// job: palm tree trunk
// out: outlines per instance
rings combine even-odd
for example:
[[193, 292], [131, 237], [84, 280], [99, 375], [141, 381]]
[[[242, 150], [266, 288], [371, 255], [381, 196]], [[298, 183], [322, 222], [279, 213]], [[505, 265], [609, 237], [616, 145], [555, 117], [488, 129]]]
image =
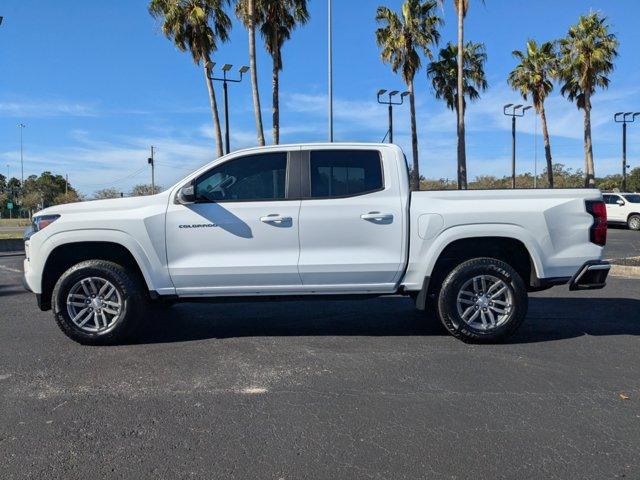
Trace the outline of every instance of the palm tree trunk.
[[585, 185], [587, 188], [591, 188], [595, 187], [595, 177], [593, 153], [591, 129], [591, 111], [590, 94], [589, 89], [586, 88], [584, 102], [584, 137], [585, 159], [585, 171], [586, 175], [585, 180]]
[[255, 39], [255, 5], [254, 0], [248, 0], [249, 20], [248, 32], [249, 36], [249, 47], [250, 67], [253, 99], [258, 145], [263, 147], [265, 144], [264, 132], [262, 118], [258, 84]]
[[216, 143], [217, 155], [219, 157], [223, 156], [223, 143], [220, 122], [219, 118], [216, 98], [210, 73], [210, 65], [211, 63], [208, 56], [203, 56], [204, 60], [204, 73], [209, 95], [210, 105], [212, 112]]
[[551, 152], [550, 140], [547, 123], [546, 114], [545, 108], [543, 104], [540, 110], [540, 114], [542, 126], [543, 137], [544, 141], [545, 155], [547, 167], [547, 173], [549, 185], [549, 188], [554, 188], [553, 169], [553, 164]]
[[416, 191], [420, 190], [420, 175], [419, 168], [418, 145], [416, 119], [414, 88], [413, 78], [408, 84], [408, 89], [410, 93], [409, 97], [410, 101], [411, 137], [412, 144], [413, 164], [412, 173], [410, 181], [410, 186], [412, 191]]
[[272, 88], [272, 102], [273, 116], [272, 120], [273, 124], [273, 141], [275, 145], [279, 144], [280, 137], [279, 124], [279, 68], [280, 64], [279, 57], [280, 53], [278, 49], [275, 49], [273, 56]]
[[466, 151], [465, 140], [465, 129], [464, 86], [464, 14], [465, 14], [462, 0], [458, 0], [458, 48], [457, 83], [457, 90], [458, 94], [457, 105], [458, 122], [457, 129], [457, 145], [458, 167], [458, 189], [467, 189]]

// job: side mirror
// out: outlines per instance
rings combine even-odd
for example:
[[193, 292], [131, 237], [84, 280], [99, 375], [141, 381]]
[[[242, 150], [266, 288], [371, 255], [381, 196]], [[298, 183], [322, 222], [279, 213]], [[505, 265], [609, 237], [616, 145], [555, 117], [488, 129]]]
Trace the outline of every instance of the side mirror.
[[616, 203], [621, 206], [625, 205], [625, 203], [622, 199], [618, 199], [617, 201], [616, 199]]
[[193, 181], [187, 185], [183, 186], [176, 194], [176, 199], [177, 203], [185, 205], [195, 203], [196, 199], [195, 192], [195, 186]]

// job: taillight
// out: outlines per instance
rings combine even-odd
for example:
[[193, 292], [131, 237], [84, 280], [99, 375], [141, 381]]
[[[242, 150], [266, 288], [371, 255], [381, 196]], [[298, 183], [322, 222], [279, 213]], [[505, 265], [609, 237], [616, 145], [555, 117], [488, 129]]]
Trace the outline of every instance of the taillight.
[[587, 201], [586, 206], [587, 212], [593, 216], [594, 222], [590, 228], [590, 240], [591, 242], [601, 246], [605, 246], [607, 239], [607, 216], [605, 203], [602, 201]]

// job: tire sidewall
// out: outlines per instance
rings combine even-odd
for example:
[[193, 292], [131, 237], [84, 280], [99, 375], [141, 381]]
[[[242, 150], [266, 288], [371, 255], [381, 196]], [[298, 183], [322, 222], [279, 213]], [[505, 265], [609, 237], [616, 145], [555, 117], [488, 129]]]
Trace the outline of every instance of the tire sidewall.
[[[528, 307], [528, 298], [524, 282], [514, 269], [500, 260], [488, 258], [479, 258], [464, 262], [457, 267], [448, 275], [443, 283], [438, 300], [439, 316], [446, 329], [456, 337], [468, 342], [487, 343], [497, 342], [506, 338], [510, 335], [520, 326], [526, 315]], [[511, 291], [513, 298], [513, 304], [510, 318], [502, 325], [489, 331], [485, 331], [473, 328], [466, 324], [461, 318], [457, 308], [457, 299], [459, 291], [468, 280], [479, 275], [491, 275], [503, 281]]]
[[[55, 286], [52, 295], [53, 313], [58, 324], [66, 335], [82, 344], [106, 344], [121, 341], [129, 330], [131, 319], [135, 314], [137, 304], [136, 300], [138, 295], [134, 283], [123, 268], [113, 262], [99, 261], [86, 261], [73, 266], [62, 275]], [[122, 299], [122, 309], [119, 319], [109, 329], [99, 332], [90, 332], [82, 330], [73, 323], [67, 310], [66, 300], [70, 290], [80, 280], [88, 277], [95, 277], [104, 278], [114, 285]]]
[[[640, 215], [633, 215], [629, 218], [628, 225], [629, 229], [636, 231], [640, 230]], [[635, 219], [637, 223], [637, 227], [633, 227], [633, 222]]]

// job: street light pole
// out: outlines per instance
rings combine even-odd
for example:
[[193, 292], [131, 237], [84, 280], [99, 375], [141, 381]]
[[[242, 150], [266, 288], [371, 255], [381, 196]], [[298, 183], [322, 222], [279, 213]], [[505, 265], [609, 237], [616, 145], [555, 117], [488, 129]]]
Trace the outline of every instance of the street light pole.
[[[232, 69], [233, 65], [229, 64], [224, 64], [222, 68], [223, 77], [221, 78], [211, 76], [211, 81], [218, 81], [223, 83], [224, 108], [225, 122], [225, 153], [230, 154], [230, 134], [229, 119], [228, 96], [228, 82], [235, 83], [239, 83], [243, 80], [243, 76], [250, 68], [246, 66], [241, 66], [239, 70], [240, 78], [238, 79], [227, 78], [227, 73]], [[209, 72], [212, 72], [215, 65], [216, 64], [212, 62]]]
[[21, 172], [21, 188], [23, 188], [24, 179], [24, 175], [23, 154], [23, 131], [26, 126], [26, 125], [20, 123], [16, 126], [20, 129], [20, 150]]
[[151, 155], [148, 159], [148, 163], [151, 167], [151, 176], [152, 194], [155, 194], [155, 174], [154, 169], [155, 171], [154, 154], [155, 150], [154, 146], [151, 146], [150, 151]]
[[[519, 105], [508, 104], [503, 106], [503, 115], [512, 117], [512, 188], [515, 189], [516, 187], [516, 119], [520, 117], [524, 117], [526, 111], [532, 108], [531, 106], [525, 106], [523, 109], [523, 105], [519, 104]], [[511, 108], [512, 111], [508, 113], [507, 110]]]
[[388, 125], [389, 125], [387, 133], [389, 137], [389, 143], [393, 143], [393, 105], [398, 106], [403, 104], [405, 97], [409, 95], [409, 92], [403, 92], [400, 97], [400, 101], [393, 102], [393, 97], [399, 93], [399, 91], [395, 90], [389, 92], [388, 95], [388, 100], [381, 100], [381, 96], [388, 92], [384, 88], [377, 91], [377, 102], [384, 105], [388, 105]]
[[333, 144], [334, 138], [333, 113], [333, 69], [332, 40], [332, 0], [328, 0], [328, 109], [329, 131], [329, 142]]
[[628, 167], [627, 162], [627, 123], [634, 123], [637, 116], [640, 116], [640, 112], [632, 113], [634, 112], [619, 112], [614, 115], [614, 121], [617, 123], [622, 123], [623, 134], [622, 143], [622, 190], [623, 192], [627, 190], [627, 171]]

